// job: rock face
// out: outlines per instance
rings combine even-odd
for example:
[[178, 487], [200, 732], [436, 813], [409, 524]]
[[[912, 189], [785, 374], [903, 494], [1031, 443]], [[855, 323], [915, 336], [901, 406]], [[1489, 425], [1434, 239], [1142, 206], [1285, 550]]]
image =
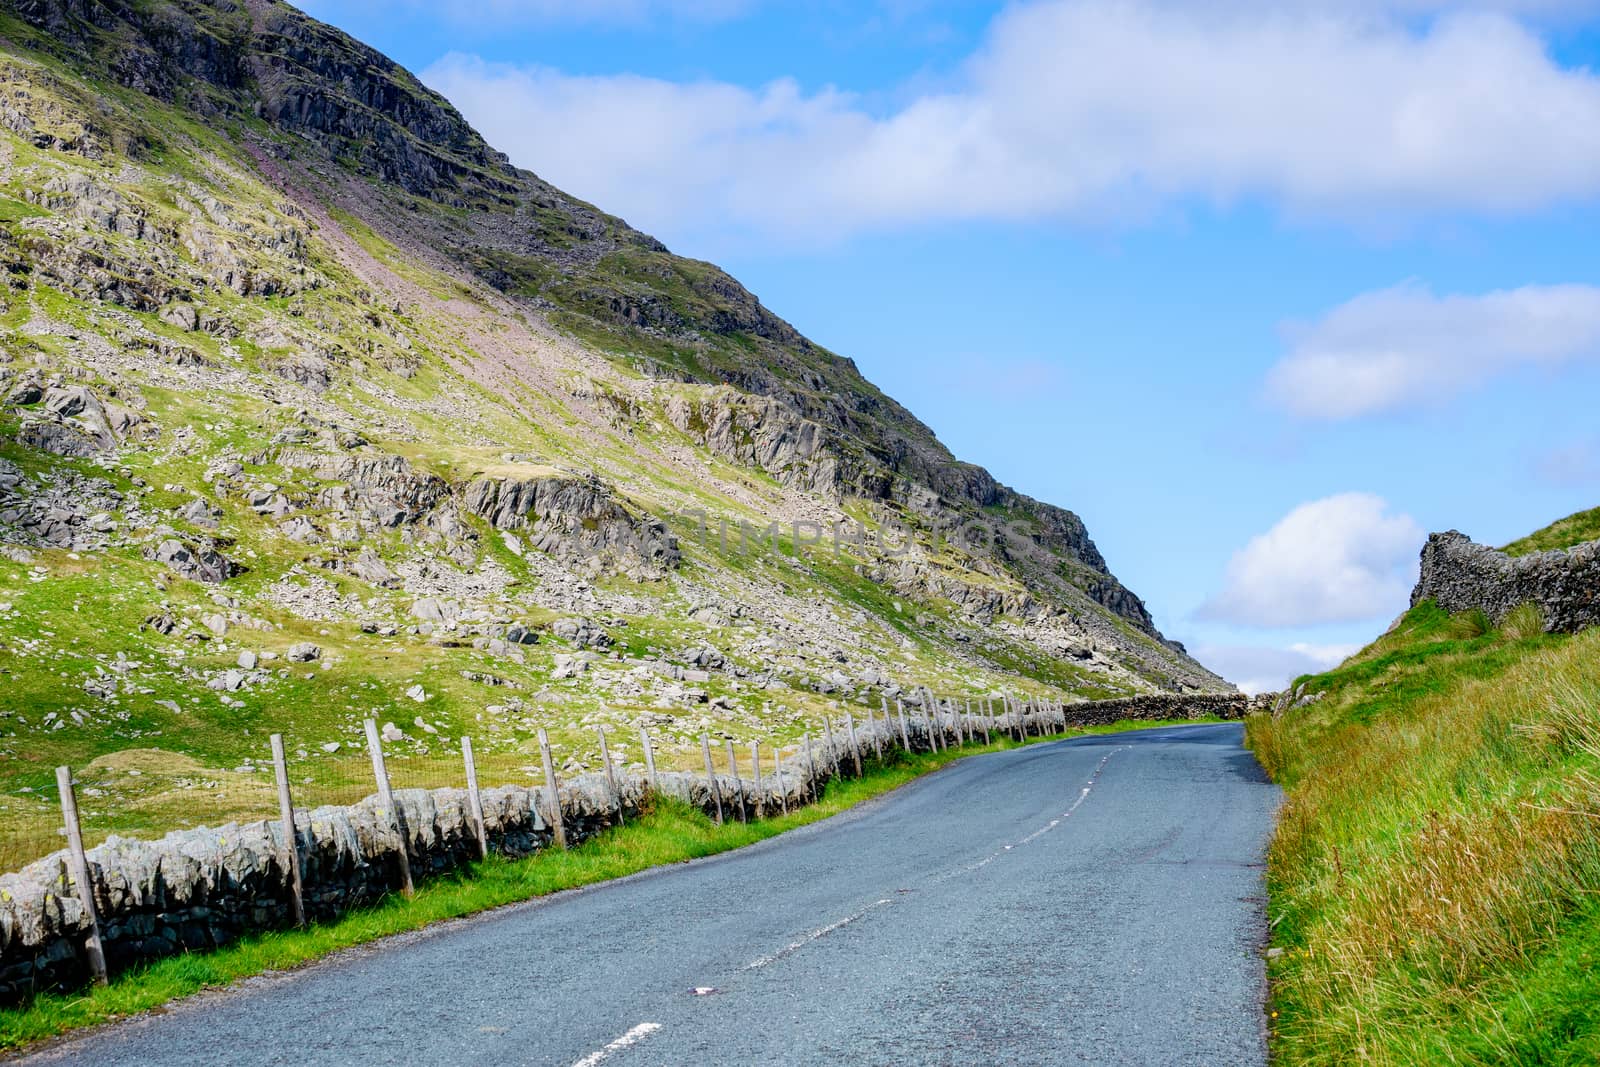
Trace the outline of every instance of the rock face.
[[480, 479], [467, 484], [464, 498], [466, 509], [502, 530], [527, 530], [532, 545], [566, 562], [592, 568], [599, 573], [626, 573], [636, 577], [660, 578], [677, 565], [681, 555], [676, 540], [659, 520], [631, 515], [604, 486], [596, 481], [552, 476], [526, 479]]
[[765, 397], [742, 395], [728, 388], [697, 397], [675, 396], [664, 407], [671, 423], [722, 457], [742, 465], [755, 467], [775, 476], [783, 484], [840, 498], [846, 490], [836, 456], [825, 448], [826, 432], [821, 424], [799, 417], [789, 407]]
[[1571, 633], [1600, 623], [1600, 541], [1515, 558], [1476, 542], [1456, 530], [1431, 535], [1422, 552], [1420, 577], [1412, 595], [1412, 606], [1431, 598], [1446, 612], [1481, 610], [1496, 624], [1512, 609], [1529, 602], [1540, 609], [1547, 631]]
[[[174, 953], [210, 949], [254, 931], [285, 927], [293, 917], [282, 822], [274, 820], [176, 832], [152, 843], [113, 837], [87, 853], [108, 964], [115, 970]], [[1236, 718], [1271, 705], [1271, 697], [1168, 696], [1046, 707], [994, 719], [956, 715], [952, 709], [920, 706], [899, 715], [879, 715], [854, 727], [855, 748], [842, 728], [786, 762], [782, 778], [770, 767], [760, 782], [673, 772], [657, 775], [655, 789], [708, 813], [768, 816], [813, 800], [819, 786], [838, 774], [851, 774], [859, 759], [901, 745], [921, 752], [1008, 730], [1041, 737], [1070, 725], [1090, 725], [1126, 719]], [[324, 807], [296, 813], [296, 836], [308, 918], [325, 920], [399, 889], [399, 853], [403, 841], [414, 879], [442, 873], [478, 858], [478, 846], [467, 794], [461, 789], [397, 790], [398, 828], [376, 795], [350, 807]], [[89, 926], [63, 850], [0, 878], [0, 1003], [12, 1003], [38, 992], [76, 987], [88, 979], [83, 943]], [[560, 784], [561, 819], [568, 843], [580, 842], [641, 811], [652, 783], [637, 774], [618, 773], [615, 793], [605, 775], [582, 775]], [[542, 789], [508, 786], [483, 790], [484, 831], [492, 851], [522, 857], [549, 846], [554, 838]]]

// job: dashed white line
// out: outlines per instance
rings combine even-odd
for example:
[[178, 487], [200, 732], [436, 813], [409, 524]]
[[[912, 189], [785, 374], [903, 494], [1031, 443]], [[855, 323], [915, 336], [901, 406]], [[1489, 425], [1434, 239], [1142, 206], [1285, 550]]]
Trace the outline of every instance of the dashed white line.
[[[937, 884], [958, 875], [978, 870], [1017, 847], [1031, 842], [1054, 829], [1073, 815], [1089, 796], [1094, 785], [1112, 757], [1132, 746], [1121, 746], [1111, 750], [1101, 760], [1067, 810], [1044, 826], [1013, 844], [1008, 843], [982, 859], [934, 876], [928, 880], [929, 884]], [[849, 916], [810, 932], [773, 953], [760, 957], [743, 967], [743, 971], [758, 970], [779, 961], [821, 938], [860, 919], [875, 909], [893, 902], [886, 898], [875, 901]]]
[[860, 919], [875, 909], [893, 903], [889, 898], [874, 901], [858, 911], [829, 925], [813, 930], [799, 939], [788, 944], [774, 953], [760, 957], [745, 966], [743, 970], [747, 971], [763, 968], [788, 956], [809, 944], [835, 931]]
[[1094, 785], [1112, 757], [1132, 746], [1120, 746], [1107, 753], [1099, 763], [1074, 801], [1067, 810], [1044, 826], [1016, 842], [1004, 844], [994, 852], [980, 860], [949, 870], [930, 879], [930, 884], [937, 884], [961, 874], [969, 873], [980, 869], [1006, 853], [1031, 842], [1054, 829], [1073, 815], [1089, 796]]
[[615, 1053], [631, 1047], [662, 1028], [659, 1023], [645, 1022], [634, 1027], [625, 1034], [611, 1042], [602, 1048], [575, 1062], [572, 1067], [595, 1067]]

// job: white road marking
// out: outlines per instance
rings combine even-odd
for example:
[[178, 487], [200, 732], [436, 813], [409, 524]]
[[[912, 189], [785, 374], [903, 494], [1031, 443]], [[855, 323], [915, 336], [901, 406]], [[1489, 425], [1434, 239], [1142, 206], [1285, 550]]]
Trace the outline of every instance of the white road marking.
[[889, 898], [874, 901], [855, 913], [828, 925], [809, 932], [801, 938], [785, 946], [772, 954], [760, 957], [745, 966], [743, 970], [747, 971], [763, 968], [788, 956], [809, 944], [835, 931], [860, 919], [876, 908], [893, 903]]
[[625, 1034], [611, 1042], [602, 1048], [575, 1062], [572, 1067], [595, 1067], [615, 1053], [630, 1047], [662, 1028], [660, 1024], [645, 1022], [634, 1027]]
[[969, 873], [980, 869], [1006, 853], [1031, 842], [1054, 829], [1073, 815], [1089, 796], [1094, 785], [1110, 760], [1114, 755], [1133, 746], [1121, 746], [1110, 751], [1101, 760], [1074, 801], [1065, 812], [1042, 827], [1013, 844], [1004, 844], [994, 852], [980, 860], [949, 870], [930, 879], [930, 883], [937, 884], [961, 874]]
[[[973, 872], [987, 865], [1007, 852], [1033, 841], [1054, 829], [1073, 815], [1089, 796], [1094, 785], [1113, 756], [1133, 746], [1121, 746], [1108, 752], [1093, 771], [1069, 808], [1058, 817], [1014, 844], [1005, 844], [999, 849], [982, 859], [934, 876], [928, 880], [930, 884], [937, 884], [961, 874]], [[875, 901], [854, 914], [811, 932], [771, 954], [760, 957], [741, 969], [747, 971], [763, 968], [781, 960], [824, 936], [858, 920], [876, 908], [892, 903], [888, 898]]]

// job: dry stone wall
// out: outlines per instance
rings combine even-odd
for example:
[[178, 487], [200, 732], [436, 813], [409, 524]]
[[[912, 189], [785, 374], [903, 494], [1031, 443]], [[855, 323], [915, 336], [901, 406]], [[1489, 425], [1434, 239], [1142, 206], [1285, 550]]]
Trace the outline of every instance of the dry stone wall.
[[[105, 952], [112, 972], [167, 955], [216, 948], [251, 932], [287, 927], [292, 922], [292, 900], [282, 824], [275, 820], [180, 831], [153, 842], [114, 837], [87, 852]], [[84, 947], [90, 925], [64, 849], [0, 879], [0, 1003], [18, 1003], [39, 992], [75, 988], [90, 978]], [[401, 833], [376, 795], [355, 805], [298, 811], [295, 819], [307, 919], [325, 921], [401, 888]], [[903, 719], [904, 739], [918, 752], [993, 733], [1055, 734], [1070, 725], [1098, 725], [1129, 719], [1240, 718], [1262, 702], [1239, 695], [1152, 696], [1052, 707], [988, 720], [908, 706]], [[780, 779], [768, 757], [759, 786], [748, 777], [670, 772], [657, 776], [658, 793], [725, 818], [769, 816], [807, 804], [831, 776], [852, 773], [856, 762], [847, 731], [836, 726], [830, 739], [814, 739], [809, 751], [787, 759]], [[465, 789], [395, 791], [412, 876], [420, 879], [459, 867], [478, 857], [478, 844]], [[583, 775], [560, 785], [561, 816], [568, 844], [575, 844], [643, 811], [651, 783], [635, 773], [618, 773], [615, 793], [604, 775]], [[492, 851], [524, 857], [550, 846], [554, 837], [538, 787], [506, 786], [483, 790], [484, 829]], [[871, 722], [857, 722], [854, 733], [863, 759], [902, 746], [902, 720], [878, 714]]]
[[1431, 598], [1446, 612], [1481, 610], [1495, 623], [1521, 604], [1532, 603], [1540, 609], [1548, 632], [1574, 632], [1600, 623], [1600, 540], [1565, 549], [1514, 557], [1476, 542], [1456, 531], [1431, 535], [1423, 550], [1420, 577], [1412, 595], [1412, 606]]

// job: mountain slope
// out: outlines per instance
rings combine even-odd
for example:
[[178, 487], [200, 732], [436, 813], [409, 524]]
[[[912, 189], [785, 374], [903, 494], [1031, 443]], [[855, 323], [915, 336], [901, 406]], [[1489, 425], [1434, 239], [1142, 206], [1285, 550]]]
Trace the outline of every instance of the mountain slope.
[[[1065, 698], [1226, 686], [1157, 633], [1142, 602], [1115, 579], [1076, 515], [1018, 494], [950, 455], [922, 423], [863, 379], [852, 362], [814, 346], [715, 266], [674, 257], [656, 241], [506, 163], [442, 100], [384, 57], [280, 3], [30, 0], [0, 5], [0, 352], [0, 545], [0, 648], [12, 702], [0, 712], [0, 754], [17, 757], [7, 788], [43, 786], [51, 764], [98, 759], [106, 802], [90, 812], [95, 827], [141, 829], [193, 807], [180, 791], [203, 769], [218, 786], [207, 814], [256, 811], [260, 734], [280, 729], [339, 780], [366, 715], [393, 722], [396, 754], [423, 760], [461, 732], [474, 732], [491, 772], [526, 774], [533, 729], [548, 725], [568, 765], [593, 764], [595, 724], [657, 723], [667, 760], [693, 760], [701, 730], [787, 740], [840, 700], [873, 706], [923, 685], [978, 700], [1006, 689]], [[45, 816], [15, 795], [0, 801], [22, 823]]]

